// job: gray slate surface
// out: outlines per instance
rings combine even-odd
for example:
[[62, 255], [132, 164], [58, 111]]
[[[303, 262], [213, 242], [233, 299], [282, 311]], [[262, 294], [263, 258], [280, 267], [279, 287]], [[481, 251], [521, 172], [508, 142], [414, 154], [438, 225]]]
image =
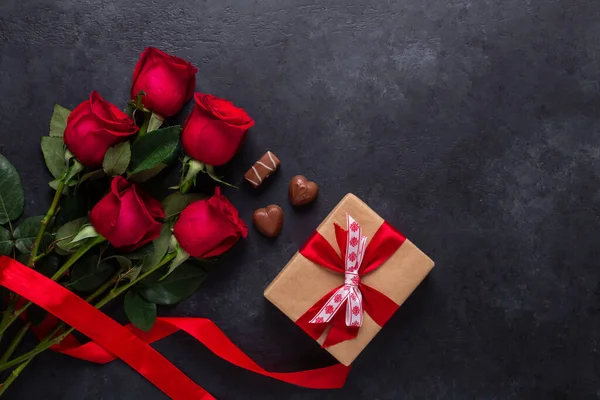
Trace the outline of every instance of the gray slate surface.
[[[234, 183], [267, 148], [282, 158], [282, 169], [263, 192], [225, 190], [248, 222], [255, 207], [280, 203], [286, 214], [285, 231], [273, 242], [252, 231], [250, 237], [212, 270], [209, 280], [192, 299], [172, 309], [161, 309], [163, 315], [209, 317], [262, 366], [286, 371], [329, 364], [333, 360], [262, 297], [262, 291], [321, 220], [347, 192], [355, 193], [400, 229], [437, 262], [436, 269], [356, 362], [345, 389], [337, 391], [310, 391], [263, 378], [227, 365], [182, 333], [159, 342], [155, 347], [219, 399], [415, 399], [594, 398], [600, 393], [598, 347], [600, 301], [598, 297], [600, 142], [600, 3], [590, 0], [402, 0], [337, 0], [173, 1], [1, 0], [0, 5], [0, 152], [13, 161], [21, 172], [28, 194], [26, 215], [41, 214], [49, 204], [48, 176], [39, 149], [39, 137], [46, 133], [53, 102], [73, 108], [94, 89], [117, 105], [127, 101], [132, 69], [143, 48], [151, 44], [192, 61], [199, 69], [197, 89], [227, 98], [246, 109], [257, 121], [243, 150], [223, 172]], [[6, 397], [14, 399], [159, 399], [165, 396], [122, 362], [99, 366], [48, 352], [32, 363]], [[310, 210], [294, 211], [287, 200], [287, 181], [300, 172], [321, 184], [321, 197]], [[118, 307], [111, 308], [111, 315], [122, 317]]]

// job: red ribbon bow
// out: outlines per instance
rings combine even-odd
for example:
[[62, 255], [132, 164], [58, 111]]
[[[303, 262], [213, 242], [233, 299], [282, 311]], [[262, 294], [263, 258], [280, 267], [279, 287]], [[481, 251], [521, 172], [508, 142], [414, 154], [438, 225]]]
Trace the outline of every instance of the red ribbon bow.
[[[338, 312], [339, 306], [335, 311], [331, 319], [323, 322], [317, 317], [323, 308], [338, 291], [348, 285], [347, 281], [342, 285], [337, 287], [325, 295], [297, 320], [296, 324], [316, 340], [324, 333], [328, 326], [331, 326], [322, 347], [328, 347], [356, 337], [360, 328], [359, 324], [347, 323], [345, 314]], [[334, 223], [336, 240], [340, 250], [341, 257], [322, 235], [315, 231], [300, 250], [300, 254], [316, 264], [331, 270], [348, 276], [348, 269], [345, 263], [349, 236], [349, 232], [338, 225]], [[358, 277], [362, 277], [378, 268], [396, 252], [406, 239], [402, 234], [385, 221], [373, 236], [364, 251], [364, 255], [357, 272]], [[371, 318], [380, 326], [384, 325], [399, 307], [395, 302], [379, 291], [357, 280], [352, 284], [358, 288], [362, 296], [362, 305]], [[342, 302], [351, 300], [347, 298]]]

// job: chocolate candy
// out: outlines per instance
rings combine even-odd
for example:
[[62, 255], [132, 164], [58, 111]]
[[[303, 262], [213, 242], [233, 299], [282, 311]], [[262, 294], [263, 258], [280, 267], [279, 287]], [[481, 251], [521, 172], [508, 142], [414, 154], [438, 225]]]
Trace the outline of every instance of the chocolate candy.
[[272, 238], [277, 236], [280, 233], [283, 226], [283, 210], [277, 205], [270, 205], [265, 208], [261, 208], [256, 210], [253, 215], [253, 221], [256, 227], [264, 236]]
[[291, 202], [294, 206], [299, 206], [307, 204], [313, 201], [317, 197], [318, 193], [318, 185], [314, 182], [308, 181], [306, 177], [301, 175], [296, 175], [298, 176], [293, 177], [289, 185], [289, 195]]
[[276, 155], [269, 151], [267, 151], [259, 160], [255, 162], [253, 166], [248, 170], [244, 176], [245, 180], [251, 184], [255, 188], [261, 185], [265, 179], [266, 179], [275, 172], [279, 169], [280, 161]]

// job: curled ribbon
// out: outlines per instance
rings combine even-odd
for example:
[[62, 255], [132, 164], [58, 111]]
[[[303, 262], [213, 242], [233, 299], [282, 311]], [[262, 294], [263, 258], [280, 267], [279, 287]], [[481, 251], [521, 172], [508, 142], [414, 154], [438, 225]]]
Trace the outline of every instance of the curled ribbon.
[[180, 330], [186, 332], [208, 347], [211, 351], [221, 358], [241, 368], [285, 382], [309, 388], [322, 389], [342, 388], [350, 369], [341, 364], [310, 370], [285, 373], [267, 371], [261, 367], [230, 341], [226, 335], [210, 320], [203, 318], [158, 318], [150, 332], [143, 332], [130, 325], [122, 326], [64, 287], [18, 262], [7, 257], [0, 256], [0, 285], [20, 295], [41, 307], [56, 317], [47, 318], [35, 331], [37, 335], [43, 337], [55, 327], [58, 318], [90, 338], [93, 341], [81, 345], [74, 336], [70, 335], [51, 349], [70, 356], [97, 363], [107, 363], [119, 358], [129, 365], [170, 397], [174, 399], [193, 399], [210, 400], [215, 398], [194, 382], [153, 348], [149, 344], [168, 336]]
[[[385, 221], [367, 244], [367, 237], [362, 236], [362, 229], [355, 219], [346, 214], [347, 231], [336, 224], [334, 225], [336, 240], [340, 249], [341, 257], [324, 237], [315, 231], [306, 243], [300, 250], [300, 254], [316, 264], [344, 275], [344, 284], [327, 293], [299, 318], [295, 323], [317, 341], [330, 325], [329, 332], [322, 346], [328, 347], [356, 337], [363, 321], [363, 314], [365, 310], [379, 326], [383, 326], [399, 307], [394, 301], [375, 289], [361, 282], [360, 278], [378, 268], [393, 255], [407, 238]], [[339, 311], [346, 303], [346, 311], [343, 316]]]

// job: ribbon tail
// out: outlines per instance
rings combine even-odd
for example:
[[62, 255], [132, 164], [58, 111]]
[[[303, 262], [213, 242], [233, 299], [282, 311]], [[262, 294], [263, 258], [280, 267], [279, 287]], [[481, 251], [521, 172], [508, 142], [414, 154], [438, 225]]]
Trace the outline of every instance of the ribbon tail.
[[326, 348], [348, 340], [353, 339], [358, 335], [359, 327], [355, 326], [348, 326], [344, 323], [346, 318], [345, 313], [337, 312], [333, 317], [331, 321], [330, 329], [324, 342], [322, 346], [324, 348]]
[[349, 296], [346, 311], [346, 318], [345, 322], [347, 326], [352, 326], [361, 327], [363, 322], [363, 304], [362, 295], [360, 291], [357, 287], [352, 287], [351, 292]]
[[294, 322], [315, 340], [319, 339], [326, 329], [328, 324], [327, 322], [319, 323], [310, 323], [310, 322], [328, 301], [334, 293], [340, 289], [339, 287], [334, 289], [325, 295], [318, 301], [307, 311], [299, 318]]
[[[204, 318], [167, 318], [163, 317], [157, 319], [152, 329], [148, 332], [140, 331], [131, 324], [124, 326], [148, 343], [152, 343], [181, 330], [193, 337], [205, 346], [217, 356], [234, 365], [252, 372], [294, 385], [314, 389], [333, 389], [343, 387], [350, 368], [338, 363], [330, 366], [308, 370], [292, 372], [271, 372], [262, 368], [233, 343], [212, 321]], [[103, 364], [113, 361], [117, 358], [93, 341], [82, 345], [60, 350], [60, 353], [84, 360]]]
[[371, 287], [362, 283], [360, 285], [360, 289], [363, 295], [363, 302], [364, 310], [379, 326], [383, 327], [399, 307], [400, 306], [382, 293]]
[[240, 349], [210, 320], [201, 318], [161, 318], [160, 323], [166, 323], [176, 327], [186, 332], [198, 340], [219, 357], [241, 368], [288, 383], [304, 387], [316, 389], [330, 389], [343, 387], [350, 368], [338, 363], [328, 367], [296, 372], [270, 372], [262, 368]]
[[[99, 364], [106, 364], [115, 360], [118, 358], [93, 341], [81, 344], [77, 341], [73, 335], [69, 335], [67, 338], [51, 349], [53, 350], [72, 357]], [[169, 336], [178, 331], [178, 328], [169, 324], [159, 323], [160, 317], [149, 332], [141, 331], [131, 324], [124, 326], [128, 330], [148, 344], [150, 344]]]

